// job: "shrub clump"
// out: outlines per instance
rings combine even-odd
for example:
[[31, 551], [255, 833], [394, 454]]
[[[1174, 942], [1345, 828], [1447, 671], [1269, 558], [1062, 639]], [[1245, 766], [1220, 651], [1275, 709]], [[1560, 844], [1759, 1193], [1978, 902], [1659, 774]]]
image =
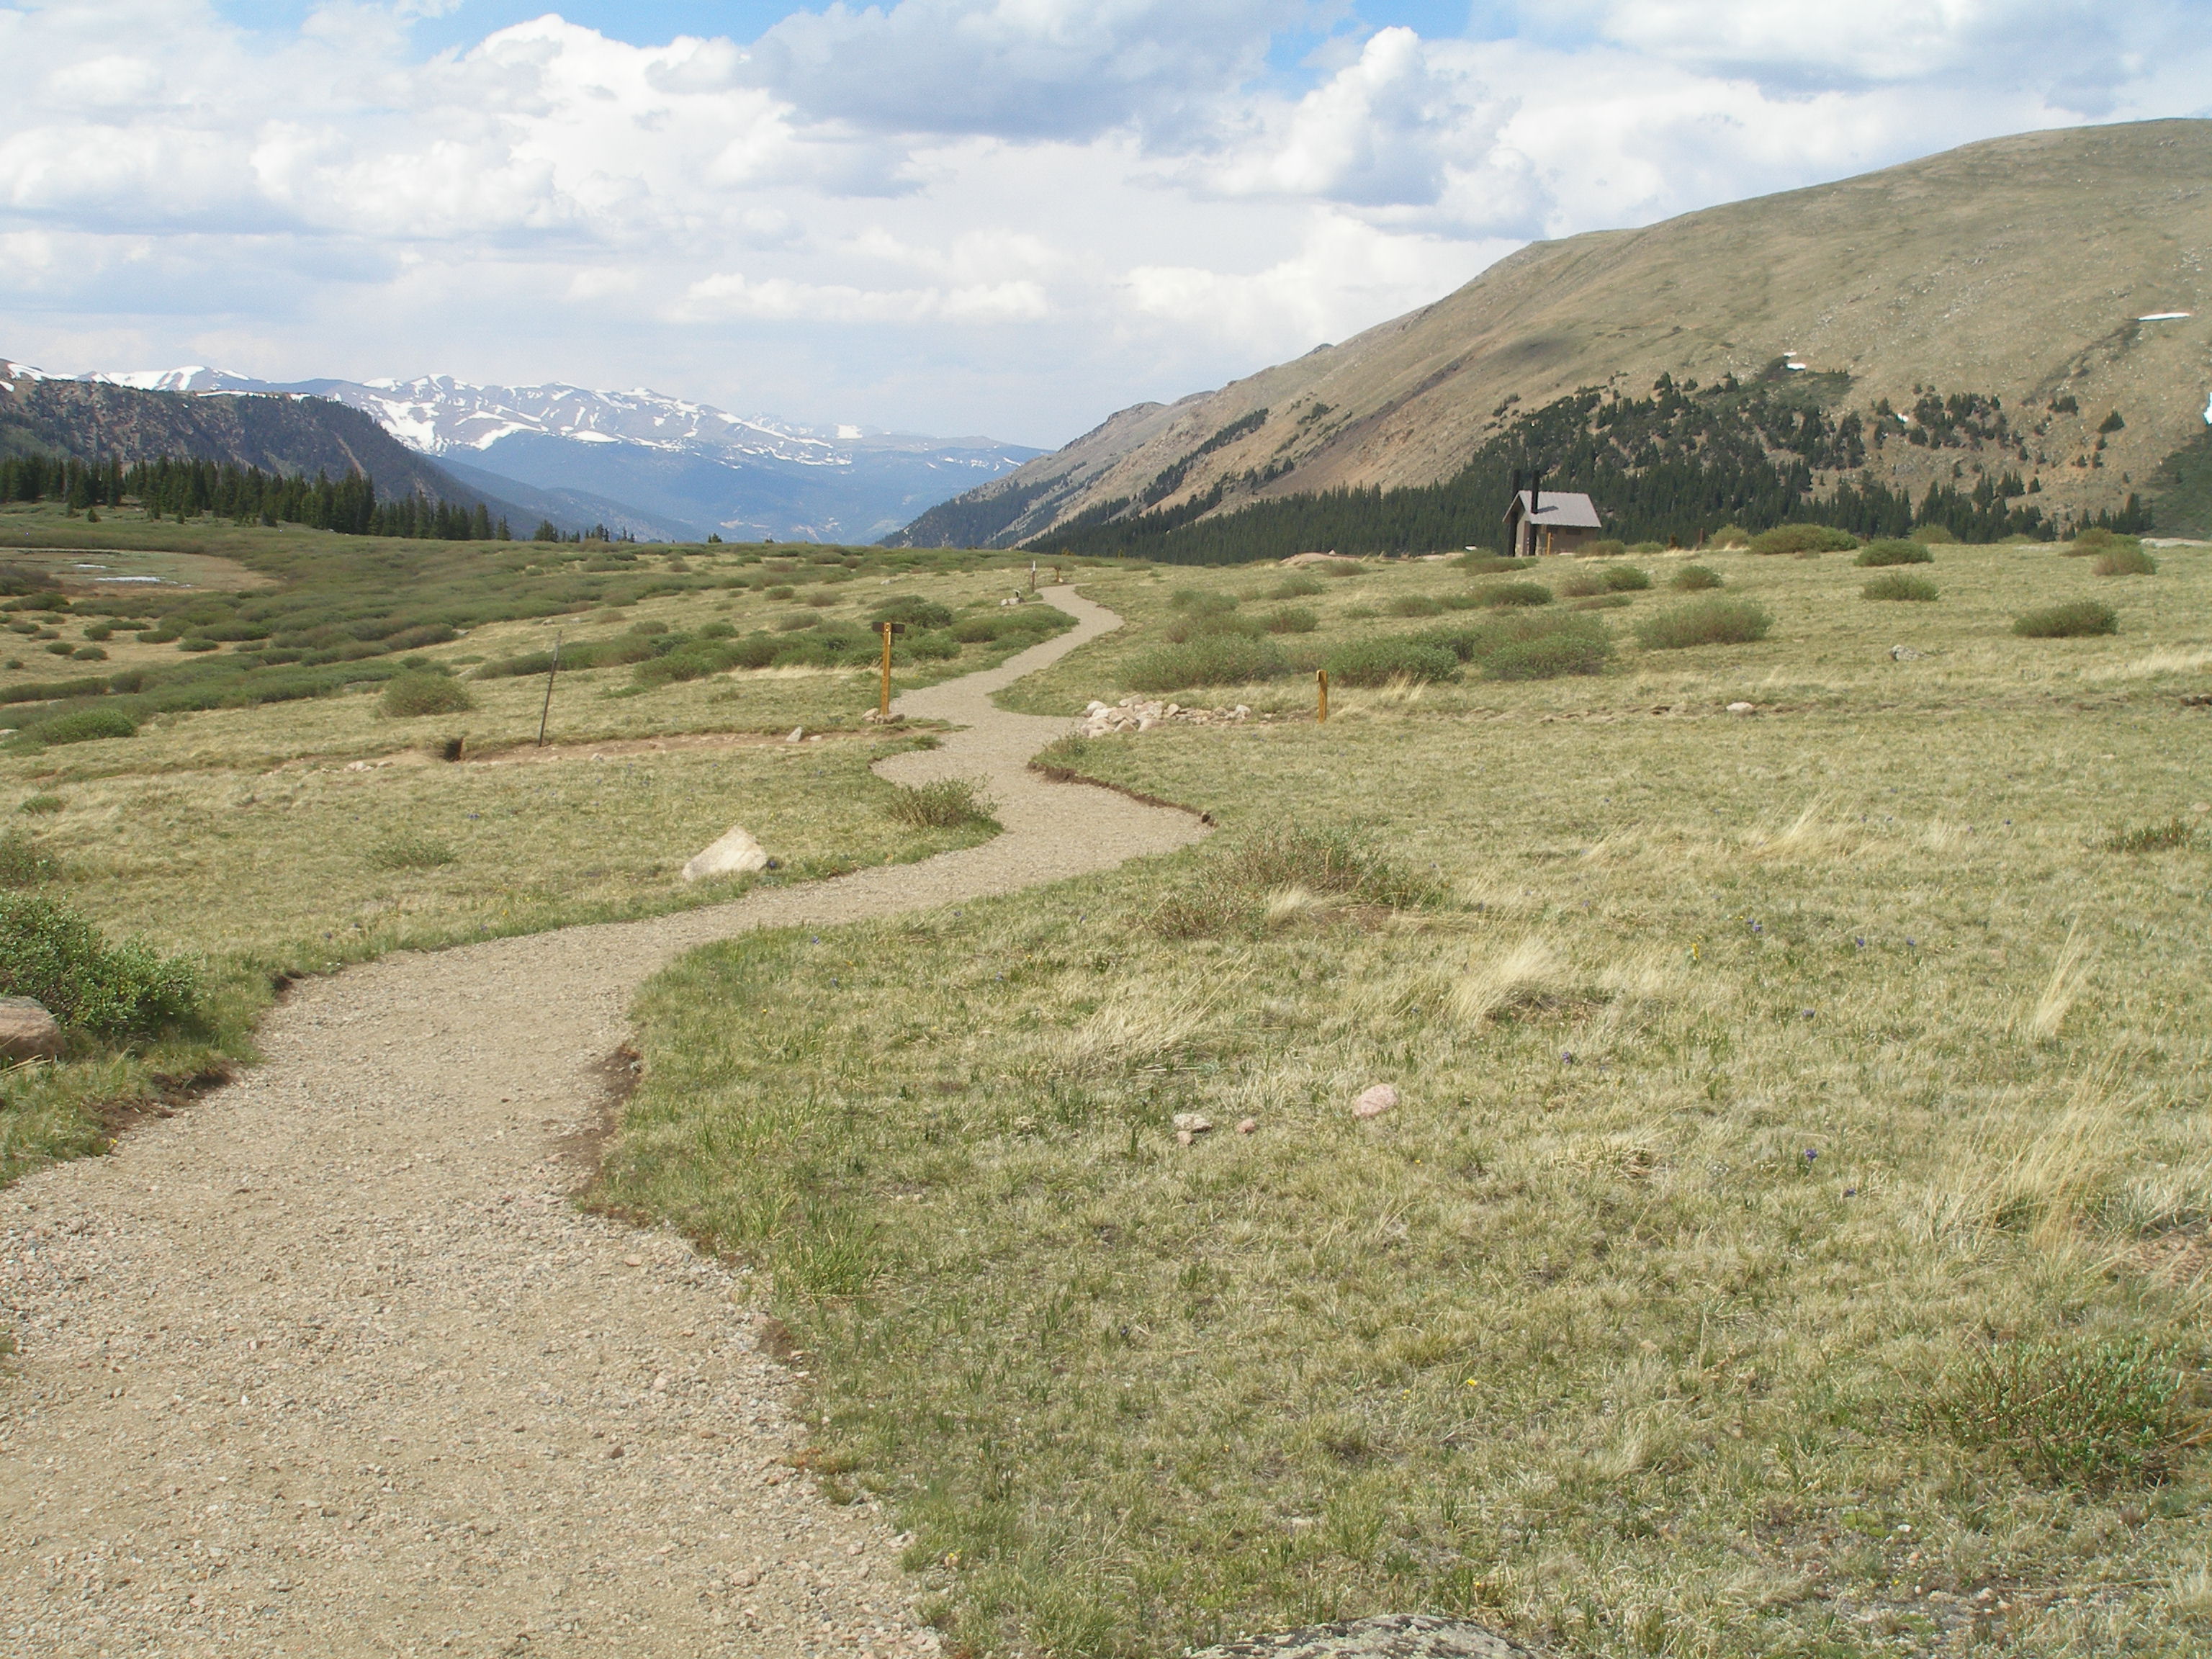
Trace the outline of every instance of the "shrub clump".
[[2064, 550], [2067, 556], [2094, 557], [2124, 549], [2141, 549], [2142, 544], [2139, 538], [2097, 526], [2079, 532]]
[[2107, 850], [2127, 853], [2143, 853], [2168, 850], [2190, 845], [2195, 838], [2195, 827], [2187, 820], [2177, 815], [2165, 823], [2139, 827], [2115, 833], [2104, 842]]
[[1682, 567], [1669, 578], [1668, 586], [1676, 591], [1687, 592], [1708, 591], [1723, 586], [1723, 578], [1708, 566], [1692, 563]]
[[64, 1025], [113, 1041], [149, 1037], [170, 1028], [195, 1026], [203, 1018], [204, 991], [198, 969], [181, 957], [163, 957], [136, 940], [112, 945], [89, 921], [70, 908], [41, 897], [0, 893], [0, 995], [27, 997], [40, 1002]]
[[1196, 636], [1186, 642], [1158, 647], [1133, 658], [1125, 670], [1124, 680], [1132, 690], [1162, 692], [1200, 686], [1234, 684], [1272, 678], [1286, 672], [1287, 665], [1280, 648], [1271, 639], [1249, 637], [1237, 633]]
[[1310, 633], [1318, 629], [1318, 617], [1311, 610], [1296, 606], [1284, 606], [1263, 617], [1266, 632], [1277, 635]]
[[121, 708], [90, 707], [67, 711], [37, 724], [27, 730], [25, 735], [46, 744], [64, 744], [88, 741], [134, 737], [138, 728], [136, 721]]
[[1741, 643], [1764, 640], [1773, 623], [1771, 614], [1754, 601], [1713, 595], [1661, 611], [1637, 626], [1638, 641], [1647, 649], [1674, 649], [1708, 644]]
[[1483, 676], [1492, 680], [1529, 680], [1574, 675], [1602, 674], [1613, 654], [1611, 637], [1583, 631], [1561, 631], [1503, 645], [1491, 653], [1483, 663]]
[[1749, 550], [1755, 555], [1808, 555], [1850, 550], [1858, 546], [1858, 539], [1849, 532], [1825, 526], [1808, 524], [1792, 524], [1773, 527], [1752, 538]]
[[2014, 620], [2011, 631], [2016, 635], [2032, 638], [2083, 637], [2116, 634], [2118, 630], [2118, 618], [2113, 608], [2100, 601], [2082, 600], [2057, 605], [2023, 614]]
[[992, 803], [978, 782], [963, 779], [944, 779], [916, 786], [895, 786], [885, 811], [896, 821], [913, 829], [957, 829], [972, 825], [998, 828], [992, 814]]
[[2158, 568], [2157, 561], [2138, 542], [2130, 545], [2113, 547], [2097, 556], [2093, 567], [2094, 573], [2101, 576], [2155, 574]]
[[1369, 687], [1382, 685], [1400, 678], [1425, 682], [1448, 679], [1458, 673], [1459, 659], [1451, 650], [1406, 637], [1381, 637], [1347, 641], [1331, 653], [1323, 665], [1332, 682], [1347, 686]]
[[1862, 598], [1870, 600], [1932, 602], [1939, 599], [1939, 590], [1935, 583], [1926, 578], [1900, 571], [1893, 571], [1875, 578], [1863, 586]]
[[1492, 608], [1503, 609], [1540, 605], [1552, 603], [1555, 597], [1551, 587], [1534, 581], [1521, 580], [1500, 583], [1481, 590], [1480, 597], [1484, 604]]
[[33, 836], [16, 828], [0, 834], [0, 887], [27, 887], [56, 878], [61, 872], [61, 863]]
[[1971, 1350], [1939, 1375], [1921, 1410], [1923, 1425], [1968, 1449], [2004, 1454], [2033, 1480], [2089, 1486], [2160, 1480], [2167, 1473], [2167, 1447], [2176, 1437], [2175, 1407], [2182, 1384], [2176, 1356], [2140, 1340], [2123, 1341], [2072, 1340], [1997, 1342]]
[[419, 671], [394, 676], [386, 684], [379, 706], [382, 714], [389, 718], [410, 718], [468, 711], [477, 706], [464, 684], [447, 675]]
[[1442, 647], [1492, 679], [1522, 679], [1601, 672], [1613, 653], [1613, 635], [1601, 620], [1583, 614], [1511, 615], [1481, 623], [1432, 630], [1414, 637], [1419, 643]]
[[1860, 550], [1854, 561], [1855, 565], [1868, 568], [1928, 563], [1932, 562], [1932, 555], [1923, 544], [1912, 540], [1891, 538], [1871, 541]]

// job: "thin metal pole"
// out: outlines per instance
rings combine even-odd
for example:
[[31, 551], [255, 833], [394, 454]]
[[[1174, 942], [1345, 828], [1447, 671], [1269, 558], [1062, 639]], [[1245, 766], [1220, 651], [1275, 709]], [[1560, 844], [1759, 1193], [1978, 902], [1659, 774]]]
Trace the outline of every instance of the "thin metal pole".
[[541, 724], [538, 739], [538, 746], [545, 746], [547, 739], [547, 729], [555, 679], [557, 675], [562, 645], [562, 631], [556, 629], [556, 641], [549, 670], [548, 681], [541, 715]]
[[1318, 695], [1317, 723], [1325, 723], [1328, 716], [1328, 681], [1326, 669], [1316, 672]]
[[887, 620], [881, 623], [883, 643], [881, 663], [878, 714], [880, 719], [889, 719], [890, 710], [893, 623]]

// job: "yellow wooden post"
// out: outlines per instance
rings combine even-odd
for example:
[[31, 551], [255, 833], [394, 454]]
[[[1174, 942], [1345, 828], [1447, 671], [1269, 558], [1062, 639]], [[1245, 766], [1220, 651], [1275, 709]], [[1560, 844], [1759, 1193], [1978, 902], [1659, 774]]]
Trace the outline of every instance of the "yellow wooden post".
[[880, 718], [888, 719], [890, 712], [892, 650], [893, 623], [887, 619], [880, 624], [883, 636], [878, 713]]
[[1327, 672], [1325, 669], [1317, 671], [1318, 707], [1317, 718], [1318, 723], [1325, 723], [1328, 715], [1328, 683]]

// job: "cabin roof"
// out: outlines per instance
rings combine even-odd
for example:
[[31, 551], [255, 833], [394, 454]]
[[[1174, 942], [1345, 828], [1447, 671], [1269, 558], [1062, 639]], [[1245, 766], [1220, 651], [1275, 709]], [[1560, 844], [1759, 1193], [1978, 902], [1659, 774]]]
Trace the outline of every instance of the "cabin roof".
[[[1601, 529], [1602, 521], [1587, 494], [1543, 490], [1541, 509], [1532, 516], [1534, 524], [1545, 528]], [[1529, 491], [1519, 491], [1505, 514], [1505, 521], [1511, 525], [1531, 518]]]

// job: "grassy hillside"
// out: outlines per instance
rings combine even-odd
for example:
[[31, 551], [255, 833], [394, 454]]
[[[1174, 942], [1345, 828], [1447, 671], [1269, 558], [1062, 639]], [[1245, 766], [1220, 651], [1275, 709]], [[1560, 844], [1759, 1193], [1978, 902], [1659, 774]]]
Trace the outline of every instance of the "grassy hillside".
[[[1410, 679], [1341, 690], [1323, 726], [1298, 676], [1183, 691], [1267, 718], [1063, 744], [1056, 763], [1213, 813], [1221, 832], [1187, 854], [1034, 893], [896, 922], [751, 937], [694, 954], [650, 986], [640, 1008], [646, 1071], [600, 1196], [768, 1267], [820, 1409], [809, 1466], [829, 1491], [882, 1493], [945, 1590], [938, 1616], [963, 1651], [1145, 1656], [1230, 1635], [1377, 1611], [1465, 1612], [1572, 1655], [2197, 1654], [2212, 1639], [2212, 1487], [2201, 1288], [2212, 1198], [2203, 1096], [2212, 1024], [2201, 968], [2212, 817], [2198, 696], [2212, 689], [2212, 553], [2172, 550], [2133, 576], [2036, 544], [1931, 550], [1932, 603], [1865, 598], [1895, 568], [1730, 553], [1698, 562], [1771, 621], [1763, 639], [1662, 649], [1636, 630], [1698, 601], [1680, 556], [1639, 560], [1650, 588], [1605, 583], [1617, 560], [1545, 563], [1546, 606], [1612, 630], [1607, 672], [1546, 680]], [[1133, 622], [1018, 689], [1021, 707], [1063, 713], [1121, 695], [1218, 621], [1305, 611], [1310, 629], [1268, 635], [1302, 670], [1339, 652], [1486, 618], [1507, 579], [1410, 562], [1351, 574], [1117, 569], [1085, 584]], [[2117, 633], [2042, 640], [2013, 631], [2022, 613], [2081, 602], [2112, 606]], [[1352, 1106], [1378, 1084], [1398, 1104], [1364, 1121]]]
[[[2041, 420], [2048, 517], [2116, 511], [2168, 455], [2202, 433], [2212, 292], [2191, 252], [2212, 238], [2212, 122], [2180, 119], [2039, 133], [1984, 143], [1856, 179], [1698, 212], [1640, 230], [1596, 233], [1528, 247], [1435, 304], [1206, 394], [1124, 411], [1075, 442], [925, 516], [907, 534], [918, 545], [960, 533], [995, 545], [1030, 542], [1103, 518], [1189, 507], [1228, 515], [1256, 502], [1342, 489], [1403, 489], [1448, 481], [1522, 408], [1538, 408], [1587, 386], [1642, 395], [1664, 374], [1678, 382], [1751, 379], [1789, 353], [1811, 373], [1850, 376], [1850, 408], [1911, 410], [1928, 386], [1993, 398]], [[1954, 477], [1953, 453], [1891, 447], [1871, 477], [1917, 500], [1931, 483], [1974, 485], [1973, 463]], [[2098, 430], [2116, 409], [2126, 427]]]

